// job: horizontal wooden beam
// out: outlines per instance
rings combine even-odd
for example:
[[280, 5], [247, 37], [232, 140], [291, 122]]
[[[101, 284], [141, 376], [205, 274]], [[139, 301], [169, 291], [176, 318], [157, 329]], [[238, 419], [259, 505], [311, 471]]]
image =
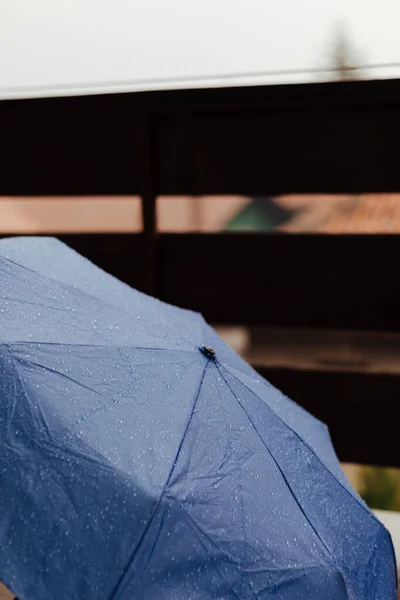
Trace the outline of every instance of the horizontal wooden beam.
[[40, 115], [35, 118], [25, 118], [9, 121], [1, 117], [1, 102], [0, 105], [0, 127], [2, 143], [0, 147], [1, 167], [0, 196], [33, 196], [132, 195], [140, 193], [139, 135], [135, 140], [135, 132], [139, 130], [128, 116], [110, 115], [104, 117], [93, 115], [83, 119], [78, 114]]
[[400, 467], [400, 454], [398, 448], [398, 422], [394, 416], [398, 414], [400, 393], [400, 375], [358, 373], [342, 371], [305, 371], [301, 370], [259, 367], [259, 372], [280, 390], [328, 425], [337, 454], [341, 461], [380, 466]]
[[180, 115], [166, 115], [158, 119], [158, 178], [157, 191], [161, 194], [233, 194], [256, 195], [295, 193], [333, 193], [395, 192], [400, 190], [400, 177], [396, 161], [396, 144], [400, 134], [400, 106], [366, 106], [360, 105], [298, 106], [295, 101], [292, 107], [284, 106], [271, 109], [197, 111], [184, 121]]
[[1, 163], [0, 195], [25, 195], [140, 194], [143, 145], [142, 118], [150, 118], [152, 125], [152, 154], [154, 163], [152, 188], [156, 194], [224, 194], [335, 193], [400, 191], [400, 172], [397, 165], [397, 146], [400, 135], [400, 80], [391, 81], [334, 83], [140, 93], [97, 96], [10, 101], [0, 101]]
[[159, 293], [165, 301], [200, 311], [210, 322], [222, 324], [265, 325], [292, 327], [308, 327], [400, 331], [400, 280], [398, 276], [400, 249], [400, 236], [342, 235], [293, 235], [267, 234], [165, 235], [160, 237], [160, 271], [161, 285]]

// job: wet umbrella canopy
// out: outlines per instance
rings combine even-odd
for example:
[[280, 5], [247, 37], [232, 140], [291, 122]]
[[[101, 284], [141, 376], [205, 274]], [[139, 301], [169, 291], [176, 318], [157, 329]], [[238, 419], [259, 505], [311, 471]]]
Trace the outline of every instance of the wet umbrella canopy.
[[0, 242], [0, 579], [23, 600], [63, 599], [74, 600], [176, 600], [237, 599], [340, 600], [344, 599], [393, 600], [396, 596], [395, 562], [390, 536], [350, 487], [334, 454], [326, 427], [273, 388], [222, 342], [200, 316], [151, 299], [112, 278], [56, 240], [43, 238], [17, 238]]

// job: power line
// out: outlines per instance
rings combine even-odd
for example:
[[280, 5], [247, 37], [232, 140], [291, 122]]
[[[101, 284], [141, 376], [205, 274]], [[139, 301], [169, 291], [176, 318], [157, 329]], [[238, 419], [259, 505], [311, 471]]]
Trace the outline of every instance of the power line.
[[[302, 75], [331, 74], [339, 73], [338, 69], [333, 67], [327, 68], [288, 69], [282, 70], [258, 71], [212, 74], [146, 78], [121, 81], [91, 82], [84, 84], [74, 83], [29, 86], [0, 87], [0, 93], [13, 94], [21, 92], [27, 93], [31, 92], [50, 91], [55, 91], [102, 88], [103, 89], [120, 87], [133, 87], [133, 88], [164, 85], [169, 85], [188, 83], [199, 83], [209, 81], [215, 81], [249, 79], [257, 79], [273, 77]], [[343, 67], [340, 72], [346, 71], [350, 72], [359, 71], [374, 71], [393, 68], [400, 68], [400, 62], [394, 62], [392, 63], [382, 63]]]

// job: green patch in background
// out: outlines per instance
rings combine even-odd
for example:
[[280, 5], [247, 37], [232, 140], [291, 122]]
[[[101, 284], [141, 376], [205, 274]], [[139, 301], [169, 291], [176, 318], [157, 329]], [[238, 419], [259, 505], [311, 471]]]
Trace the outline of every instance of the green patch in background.
[[359, 493], [371, 509], [375, 509], [395, 511], [400, 511], [400, 471], [396, 469], [367, 467], [361, 467], [359, 483]]
[[272, 231], [290, 219], [293, 213], [281, 207], [275, 202], [274, 197], [255, 197], [227, 223], [226, 230], [231, 231]]
[[385, 468], [352, 464], [342, 464], [343, 468], [350, 482], [371, 509], [375, 510], [400, 511], [400, 470], [395, 468]]

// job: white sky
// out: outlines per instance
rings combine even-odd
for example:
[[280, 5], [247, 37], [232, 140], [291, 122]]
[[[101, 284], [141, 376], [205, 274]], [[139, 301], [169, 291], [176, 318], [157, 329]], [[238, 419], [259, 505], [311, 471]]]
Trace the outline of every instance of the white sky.
[[[27, 94], [6, 88], [21, 88], [72, 85], [77, 86], [99, 84], [100, 89], [105, 82], [128, 82], [128, 87], [133, 87], [132, 80], [195, 75], [207, 79], [206, 75], [320, 67], [326, 65], [326, 53], [333, 27], [338, 20], [347, 20], [356, 47], [362, 51], [366, 63], [400, 62], [400, 0], [132, 0], [0, 0], [0, 97]], [[160, 87], [175, 87], [164, 83]], [[394, 74], [400, 74], [400, 67]]]

